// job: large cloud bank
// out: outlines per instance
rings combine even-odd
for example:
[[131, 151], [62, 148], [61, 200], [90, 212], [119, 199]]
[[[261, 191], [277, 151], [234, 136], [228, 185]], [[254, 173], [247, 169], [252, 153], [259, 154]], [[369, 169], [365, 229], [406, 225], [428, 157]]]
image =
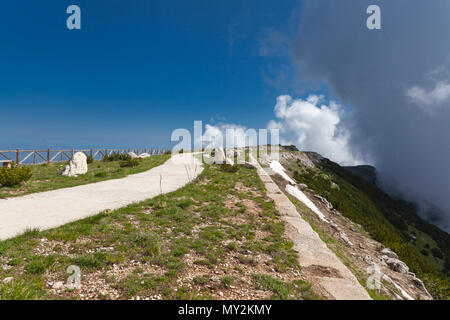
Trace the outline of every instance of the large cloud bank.
[[[326, 83], [335, 97], [343, 104], [353, 108], [353, 120], [340, 125], [351, 129], [348, 144], [350, 148], [372, 156], [382, 178], [385, 182], [424, 204], [429, 201], [444, 209], [448, 213], [434, 222], [448, 231], [450, 210], [450, 124], [450, 1], [444, 0], [425, 1], [417, 0], [378, 1], [326, 0], [305, 0], [302, 5], [298, 33], [291, 45], [294, 62], [302, 86], [306, 86], [312, 82]], [[368, 30], [366, 26], [366, 8], [373, 3], [381, 7], [382, 30]]]

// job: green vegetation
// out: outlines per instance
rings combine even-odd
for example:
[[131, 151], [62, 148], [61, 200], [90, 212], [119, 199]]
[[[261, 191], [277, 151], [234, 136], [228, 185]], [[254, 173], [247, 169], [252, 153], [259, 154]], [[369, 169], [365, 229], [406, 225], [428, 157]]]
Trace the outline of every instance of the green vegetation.
[[[306, 168], [299, 165], [298, 170], [294, 172], [294, 177], [298, 182], [306, 184], [318, 194], [326, 198], [339, 211], [346, 217], [362, 226], [376, 240], [395, 251], [404, 262], [410, 267], [411, 271], [417, 274], [425, 283], [431, 294], [437, 298], [450, 298], [450, 289], [448, 277], [425, 258], [420, 249], [415, 246], [409, 230], [413, 230], [416, 234], [424, 232], [430, 236], [445, 253], [445, 258], [448, 262], [450, 255], [450, 236], [436, 227], [424, 221], [408, 206], [390, 197], [375, 186], [367, 182], [325, 158], [315, 169]], [[436, 256], [444, 258], [444, 254], [440, 255], [435, 249]], [[443, 272], [449, 272], [448, 268]]]
[[[60, 175], [67, 163], [56, 163], [24, 166], [6, 170], [22, 170], [22, 176], [27, 177], [24, 173], [31, 173], [32, 177], [27, 181], [11, 187], [0, 187], [0, 199], [3, 198], [13, 197], [38, 192], [70, 187], [112, 179], [122, 178], [128, 175], [145, 171], [162, 164], [171, 156], [167, 154], [165, 155], [157, 155], [142, 159], [130, 166], [121, 167], [121, 161], [94, 161], [88, 165], [88, 173], [75, 177], [68, 177]], [[0, 180], [2, 172], [4, 168], [0, 168]]]
[[32, 172], [30, 168], [26, 167], [20, 167], [16, 166], [14, 162], [13, 162], [10, 167], [0, 167], [0, 186], [7, 187], [11, 187], [16, 186], [25, 181], [30, 180], [32, 176]]
[[[32, 230], [19, 237], [0, 242], [0, 278], [13, 277], [13, 281], [7, 284], [0, 283], [0, 298], [5, 299], [75, 299], [79, 297], [77, 290], [65, 289], [57, 293], [48, 286], [49, 281], [65, 281], [67, 277], [66, 270], [69, 265], [76, 265], [81, 268], [83, 285], [87, 285], [89, 278], [104, 284], [104, 289], [93, 288], [94, 298], [105, 299], [117, 293], [117, 298], [154, 297], [165, 299], [198, 299], [217, 298], [219, 291], [225, 294], [263, 291], [266, 296], [281, 299], [305, 299], [316, 298], [308, 284], [302, 281], [286, 282], [277, 279], [280, 274], [290, 279], [298, 279], [300, 268], [292, 242], [284, 236], [284, 225], [272, 201], [266, 197], [264, 185], [260, 180], [255, 169], [240, 167], [234, 172], [224, 172], [220, 166], [207, 166], [197, 179], [179, 190], [113, 211], [106, 211], [94, 216], [43, 232]], [[101, 171], [106, 171], [104, 164], [110, 162], [101, 162]], [[9, 268], [3, 268], [9, 261]], [[255, 278], [251, 274], [259, 274]]]

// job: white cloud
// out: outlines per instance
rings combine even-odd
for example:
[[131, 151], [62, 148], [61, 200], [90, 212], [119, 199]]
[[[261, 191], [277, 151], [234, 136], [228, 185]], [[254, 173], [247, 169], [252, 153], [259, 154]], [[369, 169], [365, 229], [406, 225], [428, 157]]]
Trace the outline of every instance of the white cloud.
[[[323, 99], [323, 96], [311, 95], [305, 100], [292, 98], [288, 95], [278, 96], [274, 111], [277, 119], [269, 121], [267, 125], [267, 129], [279, 129], [280, 141], [281, 145], [296, 145], [300, 150], [317, 152], [323, 156], [344, 165], [354, 165], [367, 163], [352, 153], [349, 146], [350, 133], [339, 125], [341, 121], [340, 108], [336, 103], [331, 101], [328, 106], [324, 104], [320, 104]], [[226, 145], [227, 130], [232, 128], [231, 132], [237, 147], [247, 146], [249, 144], [246, 139], [249, 135], [248, 128], [242, 125], [230, 124], [224, 124], [214, 125], [206, 124], [204, 133], [201, 138], [203, 142], [203, 146], [207, 148], [213, 148]], [[249, 143], [256, 146], [257, 141]], [[255, 133], [258, 134], [258, 128], [255, 128]]]
[[410, 88], [406, 91], [406, 94], [411, 100], [413, 102], [423, 109], [430, 111], [438, 107], [443, 103], [449, 100], [450, 96], [450, 83], [438, 81], [433, 89], [428, 91], [420, 86], [414, 86]]
[[323, 104], [319, 105], [323, 98], [322, 96], [310, 95], [306, 100], [298, 99], [294, 99], [288, 95], [282, 95], [277, 98], [277, 103], [274, 110], [277, 121], [273, 120], [269, 122], [268, 127], [279, 128], [280, 130], [281, 140], [283, 144], [294, 144], [300, 149], [306, 151], [314, 151], [336, 162], [346, 165], [353, 165], [365, 163], [352, 153], [349, 146], [350, 133], [346, 130], [338, 126], [341, 121], [339, 107], [336, 103], [331, 101], [328, 106]]

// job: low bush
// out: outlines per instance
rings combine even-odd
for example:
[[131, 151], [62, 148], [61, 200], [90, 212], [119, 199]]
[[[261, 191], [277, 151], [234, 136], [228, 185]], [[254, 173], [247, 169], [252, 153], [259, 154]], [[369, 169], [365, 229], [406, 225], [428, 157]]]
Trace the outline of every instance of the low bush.
[[124, 161], [121, 161], [119, 164], [120, 167], [135, 167], [139, 165], [140, 161], [140, 159], [136, 158], [133, 159], [131, 158], [128, 159]]
[[25, 181], [28, 181], [32, 176], [32, 170], [28, 167], [22, 166], [24, 167], [18, 167], [13, 162], [11, 168], [3, 167], [0, 168], [0, 185], [6, 187], [11, 187], [19, 184]]

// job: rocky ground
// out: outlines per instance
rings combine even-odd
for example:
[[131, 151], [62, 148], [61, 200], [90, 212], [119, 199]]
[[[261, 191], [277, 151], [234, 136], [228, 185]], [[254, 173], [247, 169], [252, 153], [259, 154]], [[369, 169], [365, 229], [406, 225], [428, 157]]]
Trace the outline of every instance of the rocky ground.
[[[37, 299], [41, 298], [62, 299], [218, 299], [319, 299], [303, 276], [290, 240], [284, 236], [284, 225], [272, 201], [267, 198], [263, 185], [254, 169], [242, 167], [222, 166], [212, 166], [207, 168], [195, 182], [177, 191], [114, 211], [107, 211], [95, 216], [43, 232], [30, 231], [20, 237], [0, 242], [0, 296], [4, 299]], [[80, 267], [80, 287], [73, 287], [67, 272], [69, 266]]]

